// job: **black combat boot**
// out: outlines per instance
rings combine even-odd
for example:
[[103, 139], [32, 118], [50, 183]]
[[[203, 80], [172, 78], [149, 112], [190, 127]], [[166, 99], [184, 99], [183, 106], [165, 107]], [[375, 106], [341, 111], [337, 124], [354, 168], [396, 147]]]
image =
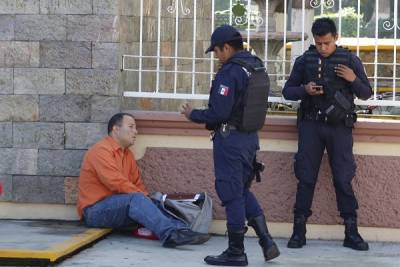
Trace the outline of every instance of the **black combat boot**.
[[345, 238], [343, 244], [344, 247], [348, 247], [353, 249], [356, 250], [365, 251], [369, 250], [369, 246], [367, 242], [365, 242], [359, 233], [358, 230], [356, 217], [349, 217], [345, 219], [344, 218], [345, 230]]
[[306, 246], [306, 224], [307, 218], [303, 215], [294, 215], [293, 233], [287, 245], [288, 248], [302, 248], [305, 244]]
[[264, 255], [265, 261], [268, 261], [273, 259], [279, 256], [280, 252], [276, 244], [269, 233], [266, 223], [266, 220], [264, 215], [260, 215], [260, 216], [255, 217], [248, 220], [248, 225], [252, 227], [255, 231], [257, 235], [259, 238], [259, 243], [262, 249]]
[[247, 256], [244, 252], [244, 237], [245, 231], [237, 231], [239, 232], [228, 231], [229, 244], [228, 248], [221, 254], [217, 256], [207, 256], [204, 260], [207, 264], [211, 265], [230, 266], [247, 266], [248, 264]]

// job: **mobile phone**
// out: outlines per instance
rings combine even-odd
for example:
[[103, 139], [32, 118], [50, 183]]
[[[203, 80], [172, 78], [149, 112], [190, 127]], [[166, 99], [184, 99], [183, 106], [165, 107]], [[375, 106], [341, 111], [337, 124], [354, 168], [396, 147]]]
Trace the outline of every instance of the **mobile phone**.
[[317, 91], [321, 91], [323, 88], [323, 86], [319, 85], [315, 85], [311, 87]]

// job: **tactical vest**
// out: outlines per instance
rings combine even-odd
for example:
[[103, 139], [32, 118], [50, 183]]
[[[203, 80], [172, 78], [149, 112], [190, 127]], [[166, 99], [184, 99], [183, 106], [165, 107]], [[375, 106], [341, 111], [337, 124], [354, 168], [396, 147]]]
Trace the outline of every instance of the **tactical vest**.
[[239, 59], [232, 59], [230, 62], [240, 65], [245, 69], [248, 76], [247, 88], [242, 88], [238, 98], [235, 102], [232, 113], [229, 120], [229, 124], [233, 125], [238, 128], [239, 131], [246, 132], [255, 132], [261, 129], [264, 125], [265, 120], [268, 107], [268, 98], [270, 87], [270, 80], [263, 62], [258, 58], [257, 63], [252, 65]]
[[345, 65], [350, 67], [351, 59], [351, 52], [345, 48], [337, 47], [336, 51], [330, 56], [327, 58], [321, 58], [315, 46], [311, 45], [309, 49], [304, 53], [305, 69], [305, 75], [303, 84], [307, 84], [312, 81], [319, 85], [323, 86], [324, 95], [318, 96], [308, 96], [301, 102], [301, 108], [304, 113], [321, 112], [326, 118], [328, 123], [335, 124], [344, 122], [352, 127], [355, 105], [354, 104], [354, 97], [350, 87], [350, 83], [336, 75], [335, 68], [338, 64]]

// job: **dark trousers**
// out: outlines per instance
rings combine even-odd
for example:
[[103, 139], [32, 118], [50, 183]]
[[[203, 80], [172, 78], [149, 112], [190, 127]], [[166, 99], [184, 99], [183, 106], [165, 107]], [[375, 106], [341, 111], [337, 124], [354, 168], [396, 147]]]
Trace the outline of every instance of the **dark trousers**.
[[215, 135], [213, 148], [215, 175], [216, 176], [215, 185], [216, 191], [222, 203], [225, 208], [227, 220], [227, 227], [229, 231], [239, 231], [244, 229], [245, 224], [245, 220], [261, 215], [263, 211], [254, 195], [245, 185], [249, 177], [253, 171], [253, 161], [259, 148], [258, 137], [256, 133], [247, 134], [232, 130], [228, 136], [224, 137], [219, 133]]
[[294, 169], [298, 182], [295, 207], [295, 214], [301, 214], [309, 217], [312, 213], [311, 208], [314, 192], [322, 157], [326, 148], [333, 177], [333, 183], [335, 188], [337, 204], [341, 217], [345, 218], [351, 216], [356, 216], [356, 211], [359, 207], [351, 184], [352, 180], [355, 175], [356, 166], [353, 154], [353, 144], [352, 129], [342, 125], [332, 126], [320, 121], [304, 120], [299, 123], [298, 151], [295, 157]]

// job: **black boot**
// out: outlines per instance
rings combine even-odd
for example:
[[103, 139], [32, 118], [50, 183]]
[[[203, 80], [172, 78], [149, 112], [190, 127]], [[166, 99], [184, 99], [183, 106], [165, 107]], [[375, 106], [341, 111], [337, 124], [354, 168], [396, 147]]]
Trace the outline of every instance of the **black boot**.
[[247, 256], [244, 252], [244, 237], [245, 231], [241, 231], [237, 232], [228, 231], [229, 244], [228, 249], [221, 254], [217, 256], [207, 256], [204, 260], [207, 264], [211, 265], [234, 266], [248, 266]]
[[269, 233], [266, 223], [265, 217], [264, 215], [260, 215], [260, 216], [255, 217], [248, 220], [248, 225], [250, 226], [254, 229], [256, 233], [259, 238], [259, 243], [262, 248], [265, 260], [266, 261], [272, 260], [280, 255], [280, 252], [276, 244]]
[[307, 218], [303, 215], [294, 215], [293, 233], [287, 245], [288, 248], [302, 248], [305, 244], [306, 246], [306, 224]]
[[369, 246], [367, 242], [365, 242], [359, 233], [358, 230], [356, 217], [349, 217], [344, 220], [345, 228], [345, 238], [343, 244], [344, 247], [348, 247], [353, 249], [356, 250], [365, 251], [369, 250]]

